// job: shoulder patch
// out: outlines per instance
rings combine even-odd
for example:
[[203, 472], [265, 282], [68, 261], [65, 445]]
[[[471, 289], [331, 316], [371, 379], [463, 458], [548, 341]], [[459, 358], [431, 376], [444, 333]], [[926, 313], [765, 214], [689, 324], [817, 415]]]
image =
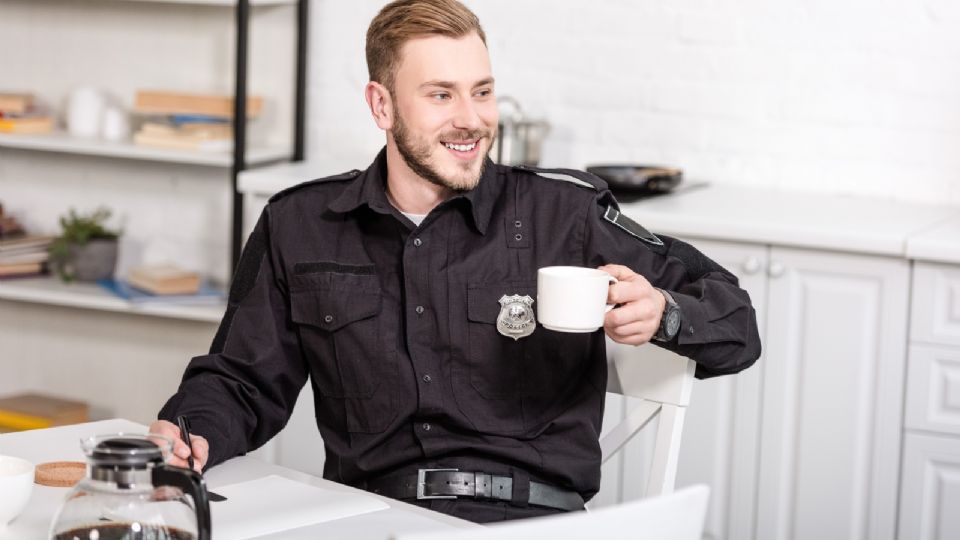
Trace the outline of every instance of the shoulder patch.
[[360, 175], [363, 172], [356, 169], [340, 174], [317, 179], [306, 181], [284, 189], [276, 193], [268, 199], [270, 203], [283, 197], [292, 192], [311, 185], [328, 182], [350, 180]]
[[612, 205], [609, 205], [603, 215], [604, 219], [633, 236], [643, 241], [656, 246], [663, 246], [664, 244], [662, 240], [639, 224], [624, 215]]
[[515, 170], [532, 173], [545, 178], [568, 182], [600, 192], [607, 191], [607, 185], [605, 181], [590, 173], [574, 169], [556, 168], [549, 169], [523, 165], [511, 167]]

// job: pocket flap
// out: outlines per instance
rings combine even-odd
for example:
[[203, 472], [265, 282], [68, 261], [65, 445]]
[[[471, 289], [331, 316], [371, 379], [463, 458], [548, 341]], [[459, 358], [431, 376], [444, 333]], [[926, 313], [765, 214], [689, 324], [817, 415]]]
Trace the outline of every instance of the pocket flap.
[[499, 301], [501, 297], [514, 295], [527, 296], [534, 300], [536, 299], [536, 282], [506, 282], [493, 285], [488, 284], [468, 286], [467, 296], [468, 310], [468, 319], [473, 322], [496, 324], [501, 308]]
[[[364, 287], [358, 287], [356, 283], [342, 283], [335, 274], [329, 281], [330, 288], [291, 290], [291, 314], [293, 322], [313, 326], [330, 331], [335, 331], [351, 323], [377, 315], [382, 309], [382, 296], [376, 276], [364, 276], [372, 283], [364, 283]], [[355, 282], [358, 276], [349, 276], [351, 281]]]

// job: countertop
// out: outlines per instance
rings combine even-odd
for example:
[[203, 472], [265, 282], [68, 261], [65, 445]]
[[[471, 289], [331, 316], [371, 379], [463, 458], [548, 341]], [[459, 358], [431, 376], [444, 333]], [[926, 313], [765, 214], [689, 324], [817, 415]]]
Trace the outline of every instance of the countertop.
[[[745, 242], [900, 257], [909, 257], [912, 239], [948, 222], [960, 218], [960, 208], [956, 207], [899, 202], [875, 198], [833, 195], [732, 185], [708, 186], [623, 204], [621, 211], [652, 231], [674, 236]], [[936, 245], [928, 243], [932, 249], [922, 251], [926, 257], [939, 260], [938, 250], [952, 242], [952, 251], [960, 253], [960, 234], [949, 239], [945, 231]]]
[[947, 220], [927, 230], [912, 236], [909, 240], [907, 252], [907, 256], [911, 259], [960, 264], [960, 213]]

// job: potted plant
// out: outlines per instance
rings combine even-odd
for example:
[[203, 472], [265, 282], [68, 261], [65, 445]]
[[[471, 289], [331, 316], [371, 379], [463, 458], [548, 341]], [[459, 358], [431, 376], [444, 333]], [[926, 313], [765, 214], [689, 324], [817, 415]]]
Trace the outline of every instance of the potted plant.
[[122, 231], [109, 229], [104, 225], [112, 213], [109, 209], [101, 207], [89, 214], [78, 214], [72, 207], [66, 216], [60, 216], [61, 233], [50, 245], [50, 261], [57, 274], [65, 281], [95, 281], [99, 279], [112, 277], [117, 262], [118, 240]]

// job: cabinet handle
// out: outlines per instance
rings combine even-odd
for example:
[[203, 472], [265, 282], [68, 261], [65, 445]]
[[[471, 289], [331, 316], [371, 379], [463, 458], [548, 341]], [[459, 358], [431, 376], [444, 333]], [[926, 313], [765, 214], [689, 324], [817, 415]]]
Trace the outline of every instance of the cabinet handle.
[[747, 258], [744, 262], [742, 266], [743, 272], [747, 275], [753, 275], [757, 273], [761, 270], [762, 265], [760, 260], [757, 256], [752, 256]]
[[769, 276], [774, 278], [778, 278], [784, 275], [786, 271], [785, 267], [781, 262], [774, 261], [769, 265], [768, 272]]

